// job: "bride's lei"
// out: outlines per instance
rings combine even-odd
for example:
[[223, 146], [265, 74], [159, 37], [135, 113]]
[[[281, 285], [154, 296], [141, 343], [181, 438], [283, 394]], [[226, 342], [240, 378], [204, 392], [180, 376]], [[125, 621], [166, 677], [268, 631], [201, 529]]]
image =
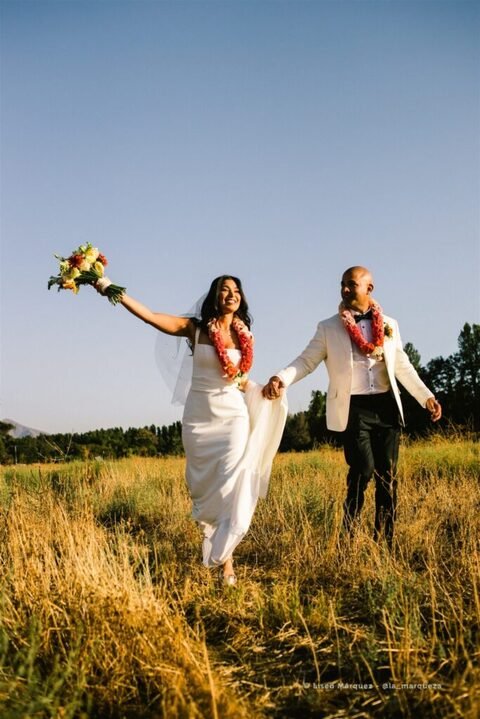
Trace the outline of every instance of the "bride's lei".
[[216, 318], [212, 319], [208, 324], [208, 331], [209, 337], [215, 349], [221, 365], [224, 374], [233, 382], [240, 386], [246, 381], [248, 372], [251, 368], [253, 361], [253, 335], [248, 329], [244, 322], [235, 316], [232, 322], [232, 326], [238, 337], [240, 346], [241, 356], [240, 362], [236, 365], [233, 364], [228, 354], [221, 336], [221, 329]]
[[372, 342], [367, 342], [364, 337], [359, 326], [355, 321], [353, 313], [346, 306], [342, 301], [339, 306], [339, 313], [344, 326], [352, 340], [363, 353], [370, 356], [379, 361], [383, 360], [383, 348], [385, 335], [385, 331], [383, 319], [383, 311], [381, 307], [375, 300], [371, 299], [369, 308], [372, 312]]

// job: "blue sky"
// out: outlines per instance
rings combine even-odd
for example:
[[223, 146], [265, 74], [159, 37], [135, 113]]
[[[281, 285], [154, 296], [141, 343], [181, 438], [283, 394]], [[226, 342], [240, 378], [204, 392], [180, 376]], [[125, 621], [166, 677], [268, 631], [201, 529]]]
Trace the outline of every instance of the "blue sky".
[[[424, 361], [454, 352], [463, 322], [479, 322], [479, 160], [480, 76], [479, 3], [461, 0], [225, 1], [1, 0], [1, 416], [50, 432], [83, 431], [100, 427], [162, 425], [180, 418], [181, 410], [172, 406], [154, 359], [155, 331], [84, 287], [78, 296], [46, 290], [47, 279], [58, 270], [52, 253], [67, 253], [89, 240], [109, 257], [109, 276], [154, 310], [180, 314], [187, 309], [219, 273], [241, 276], [253, 314], [257, 348], [253, 378], [262, 382], [296, 356], [311, 338], [318, 321], [336, 312], [342, 271], [353, 264], [367, 265], [374, 273], [377, 301], [400, 322], [403, 340], [414, 343]], [[291, 412], [307, 408], [312, 389], [326, 389], [326, 372], [322, 368], [288, 391]]]

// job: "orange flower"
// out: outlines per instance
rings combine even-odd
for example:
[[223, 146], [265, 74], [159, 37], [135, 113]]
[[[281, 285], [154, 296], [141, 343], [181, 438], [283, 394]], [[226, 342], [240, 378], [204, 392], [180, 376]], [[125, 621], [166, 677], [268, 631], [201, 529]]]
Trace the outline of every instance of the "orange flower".
[[71, 267], [79, 268], [82, 263], [85, 257], [81, 254], [72, 254], [68, 259], [68, 261]]
[[340, 303], [339, 310], [340, 316], [346, 330], [352, 340], [364, 354], [373, 356], [379, 360], [383, 359], [384, 330], [383, 317], [383, 311], [379, 304], [372, 299], [370, 303], [370, 308], [372, 312], [372, 342], [367, 342], [363, 336], [360, 328], [356, 323], [350, 310], [345, 307], [344, 302]]
[[236, 366], [232, 363], [222, 340], [216, 320], [211, 320], [208, 325], [209, 332], [209, 336], [215, 349], [224, 373], [231, 381], [246, 380], [245, 376], [251, 368], [253, 361], [253, 336], [243, 322], [236, 316], [231, 324], [236, 333], [239, 340], [241, 355], [240, 363]]

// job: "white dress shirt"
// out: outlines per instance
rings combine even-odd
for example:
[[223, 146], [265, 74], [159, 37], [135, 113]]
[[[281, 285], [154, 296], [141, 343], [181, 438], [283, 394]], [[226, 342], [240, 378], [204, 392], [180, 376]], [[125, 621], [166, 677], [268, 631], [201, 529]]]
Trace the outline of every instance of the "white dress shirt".
[[[364, 354], [351, 339], [352, 344], [353, 360], [353, 367], [351, 395], [367, 395], [383, 393], [389, 391], [391, 387], [386, 367], [384, 361], [379, 361]], [[361, 331], [363, 336], [368, 343], [372, 341], [372, 319], [362, 319], [357, 324]]]

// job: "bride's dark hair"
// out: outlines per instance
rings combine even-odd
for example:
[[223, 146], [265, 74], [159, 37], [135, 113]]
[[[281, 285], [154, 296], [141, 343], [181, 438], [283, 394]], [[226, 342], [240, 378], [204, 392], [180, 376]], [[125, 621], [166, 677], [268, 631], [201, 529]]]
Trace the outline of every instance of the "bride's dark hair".
[[204, 301], [201, 308], [201, 317], [199, 323], [200, 328], [206, 333], [208, 333], [208, 322], [212, 319], [217, 318], [222, 315], [219, 305], [219, 294], [223, 284], [227, 280], [232, 280], [236, 285], [240, 293], [241, 300], [239, 308], [235, 313], [244, 323], [250, 330], [252, 319], [248, 309], [248, 304], [242, 286], [240, 279], [231, 275], [223, 275], [214, 279], [211, 284], [210, 288]]

